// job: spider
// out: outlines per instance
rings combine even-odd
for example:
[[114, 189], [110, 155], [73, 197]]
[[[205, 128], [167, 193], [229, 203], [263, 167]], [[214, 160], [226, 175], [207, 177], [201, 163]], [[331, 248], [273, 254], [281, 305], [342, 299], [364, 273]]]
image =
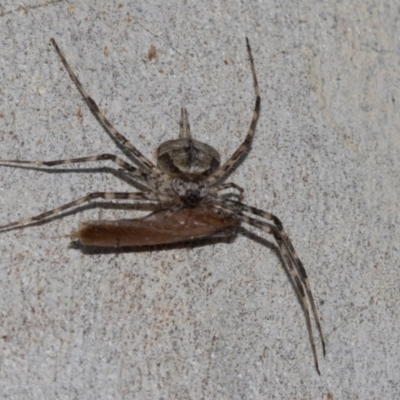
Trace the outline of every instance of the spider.
[[[144, 218], [111, 221], [103, 220], [83, 222], [71, 236], [79, 240], [82, 245], [114, 247], [155, 245], [192, 241], [197, 239], [213, 237], [233, 238], [242, 222], [273, 236], [289, 272], [304, 310], [307, 328], [316, 370], [320, 374], [316, 349], [312, 329], [309, 307], [311, 308], [319, 334], [325, 357], [325, 342], [319, 318], [306, 271], [284, 229], [280, 219], [271, 213], [242, 203], [243, 189], [234, 183], [222, 183], [245, 153], [250, 149], [259, 115], [261, 99], [249, 40], [246, 38], [247, 51], [250, 63], [256, 98], [251, 122], [245, 140], [222, 166], [219, 154], [213, 147], [192, 138], [187, 109], [181, 108], [179, 139], [163, 142], [156, 151], [157, 166], [147, 158], [121, 134], [113, 127], [84, 88], [67, 62], [54, 39], [49, 40], [91, 111], [111, 137], [131, 155], [139, 166], [134, 166], [115, 155], [108, 153], [94, 156], [63, 160], [44, 161], [0, 160], [0, 164], [21, 164], [48, 167], [60, 165], [110, 160], [114, 163], [132, 179], [133, 185], [139, 187], [142, 191], [130, 193], [124, 192], [96, 192], [33, 217], [20, 220], [0, 227], [2, 231], [41, 221], [64, 211], [95, 199], [116, 200], [126, 199], [150, 204], [153, 212]], [[230, 193], [220, 193], [230, 188]]]

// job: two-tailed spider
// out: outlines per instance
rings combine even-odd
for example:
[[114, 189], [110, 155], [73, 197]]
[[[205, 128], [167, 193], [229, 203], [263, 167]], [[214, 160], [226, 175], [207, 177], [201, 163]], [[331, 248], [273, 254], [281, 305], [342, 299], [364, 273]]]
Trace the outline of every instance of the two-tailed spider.
[[[113, 154], [108, 154], [64, 160], [44, 161], [0, 160], [1, 164], [21, 164], [48, 167], [59, 165], [109, 160], [113, 162], [129, 176], [142, 190], [133, 193], [121, 192], [96, 192], [36, 216], [20, 220], [0, 227], [1, 230], [18, 227], [48, 218], [63, 211], [95, 199], [115, 200], [124, 199], [150, 204], [154, 208], [151, 214], [143, 218], [120, 220], [103, 220], [83, 222], [72, 236], [80, 241], [82, 245], [111, 247], [152, 245], [185, 242], [207, 237], [233, 237], [242, 223], [247, 224], [274, 236], [281, 254], [286, 263], [303, 308], [316, 369], [320, 374], [310, 318], [309, 304], [313, 313], [325, 356], [325, 344], [320, 322], [306, 271], [284, 229], [280, 220], [271, 213], [252, 207], [242, 203], [243, 189], [234, 183], [223, 183], [243, 154], [250, 149], [259, 114], [261, 99], [251, 49], [246, 37], [247, 50], [253, 78], [256, 98], [252, 119], [245, 140], [225, 163], [221, 165], [219, 153], [212, 147], [192, 138], [187, 111], [182, 107], [180, 123], [179, 138], [162, 143], [157, 150], [157, 161], [156, 165], [143, 155], [121, 134], [110, 123], [82, 85], [62, 54], [54, 39], [50, 40], [66, 69], [92, 112], [112, 137], [136, 160], [140, 167], [134, 166]], [[228, 189], [232, 191], [222, 193]]]

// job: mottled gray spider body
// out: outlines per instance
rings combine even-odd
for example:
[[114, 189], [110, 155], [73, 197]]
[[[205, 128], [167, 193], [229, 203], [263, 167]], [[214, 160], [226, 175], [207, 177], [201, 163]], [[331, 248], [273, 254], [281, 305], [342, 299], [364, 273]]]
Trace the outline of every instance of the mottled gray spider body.
[[[181, 111], [179, 139], [164, 142], [157, 150], [157, 166], [140, 153], [128, 140], [113, 127], [81, 84], [53, 39], [50, 40], [66, 69], [91, 110], [111, 136], [123, 146], [139, 163], [141, 167], [135, 167], [113, 154], [109, 154], [65, 160], [42, 161], [0, 160], [2, 164], [20, 164], [50, 167], [58, 165], [110, 160], [127, 173], [143, 190], [139, 192], [102, 192], [92, 193], [65, 205], [36, 216], [1, 226], [1, 230], [18, 227], [48, 218], [63, 211], [98, 198], [107, 200], [126, 199], [141, 202], [148, 202], [153, 205], [154, 212], [145, 218], [111, 221], [91, 221], [82, 223], [72, 237], [77, 238], [83, 245], [100, 246], [140, 246], [182, 242], [207, 237], [232, 237], [242, 222], [274, 236], [289, 271], [302, 304], [305, 314], [308, 332], [316, 368], [319, 374], [318, 360], [312, 331], [309, 304], [313, 313], [325, 356], [325, 344], [320, 322], [306, 272], [278, 218], [268, 212], [251, 207], [242, 203], [243, 189], [233, 183], [222, 183], [231, 171], [232, 167], [250, 147], [259, 115], [260, 105], [260, 92], [249, 42], [246, 37], [247, 48], [254, 84], [256, 99], [252, 119], [245, 140], [227, 161], [221, 165], [220, 157], [217, 151], [209, 145], [193, 139], [191, 135], [188, 114], [184, 107]], [[234, 192], [221, 194], [226, 189], [234, 190]]]

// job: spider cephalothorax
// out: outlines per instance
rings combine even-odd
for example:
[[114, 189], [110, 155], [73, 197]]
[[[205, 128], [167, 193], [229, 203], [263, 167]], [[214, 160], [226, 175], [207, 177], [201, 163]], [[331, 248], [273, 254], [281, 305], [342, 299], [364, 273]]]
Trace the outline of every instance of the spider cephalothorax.
[[157, 165], [159, 169], [165, 172], [175, 174], [201, 175], [206, 176], [217, 170], [220, 165], [220, 155], [212, 146], [196, 140], [192, 139], [187, 110], [182, 107], [180, 126], [179, 139], [166, 141], [159, 146], [157, 150]]

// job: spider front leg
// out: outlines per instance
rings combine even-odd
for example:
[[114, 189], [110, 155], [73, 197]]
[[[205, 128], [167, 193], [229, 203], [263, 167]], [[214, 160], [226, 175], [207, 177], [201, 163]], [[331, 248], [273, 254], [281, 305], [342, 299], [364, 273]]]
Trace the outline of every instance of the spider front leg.
[[159, 169], [130, 143], [127, 138], [117, 131], [101, 111], [95, 102], [80, 82], [78, 78], [70, 66], [56, 43], [54, 39], [50, 39], [50, 42], [54, 47], [58, 55], [76, 86], [90, 109], [95, 116], [100, 122], [109, 134], [118, 142], [141, 163], [144, 167], [157, 175], [160, 173]]
[[261, 102], [260, 91], [255, 70], [254, 62], [248, 38], [246, 38], [246, 44], [250, 62], [253, 79], [254, 86], [256, 97], [255, 105], [252, 118], [248, 132], [243, 142], [227, 161], [210, 176], [209, 181], [211, 185], [215, 183], [224, 179], [229, 173], [234, 164], [240, 159], [245, 152], [249, 150], [253, 138], [259, 115], [260, 111], [260, 104]]
[[16, 228], [25, 225], [40, 221], [60, 213], [64, 211], [95, 199], [116, 200], [137, 200], [159, 202], [167, 200], [161, 197], [154, 192], [123, 193], [117, 192], [97, 192], [90, 194], [54, 209], [45, 212], [36, 216], [24, 219], [1, 226], [0, 227], [1, 231], [11, 228]]

